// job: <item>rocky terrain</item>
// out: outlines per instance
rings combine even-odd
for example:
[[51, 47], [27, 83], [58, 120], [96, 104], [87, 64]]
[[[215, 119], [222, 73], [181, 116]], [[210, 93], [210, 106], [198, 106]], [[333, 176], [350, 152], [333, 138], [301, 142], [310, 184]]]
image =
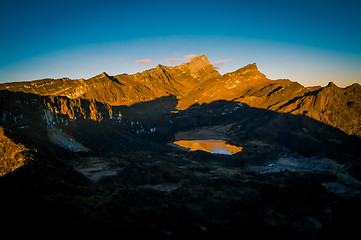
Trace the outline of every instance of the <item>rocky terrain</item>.
[[[325, 87], [305, 87], [289, 80], [270, 80], [252, 64], [222, 76], [213, 67], [205, 56], [199, 56], [190, 62], [174, 67], [158, 66], [145, 72], [129, 75], [108, 76], [105, 72], [88, 80], [50, 79], [28, 82], [0, 84], [0, 186], [1, 192], [0, 209], [5, 229], [19, 237], [35, 236], [41, 239], [60, 239], [71, 237], [94, 239], [107, 239], [115, 236], [154, 237], [165, 239], [180, 239], [195, 237], [203, 239], [241, 237], [317, 238], [353, 236], [358, 233], [358, 218], [361, 213], [361, 115], [361, 87], [357, 83], [342, 89], [331, 83]], [[174, 140], [196, 140], [217, 139], [241, 147], [242, 151], [231, 155], [212, 154], [204, 151], [188, 151], [173, 145]]]

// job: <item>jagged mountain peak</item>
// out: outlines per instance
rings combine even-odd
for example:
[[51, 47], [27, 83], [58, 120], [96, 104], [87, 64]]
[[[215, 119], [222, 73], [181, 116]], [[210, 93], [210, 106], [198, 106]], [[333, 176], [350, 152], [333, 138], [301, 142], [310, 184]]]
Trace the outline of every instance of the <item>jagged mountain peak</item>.
[[98, 82], [110, 82], [108, 81], [119, 83], [119, 81], [114, 77], [109, 75], [105, 72], [102, 72], [102, 73], [95, 76], [87, 80], [92, 80]]
[[202, 55], [197, 56], [194, 58], [189, 62], [188, 61], [188, 65], [202, 64], [203, 65], [211, 65], [211, 64], [207, 57], [204, 54]]
[[102, 73], [97, 75], [94, 77], [92, 78], [105, 78], [103, 77], [108, 78], [109, 78], [109, 76], [106, 72], [102, 72]]
[[237, 70], [236, 72], [244, 74], [244, 73], [249, 72], [258, 72], [258, 68], [256, 63], [251, 63], [253, 64], [249, 64]]
[[258, 70], [256, 63], [252, 63], [245, 66], [233, 72], [232, 72], [222, 75], [231, 81], [234, 81], [238, 83], [242, 82], [243, 84], [252, 85], [261, 83], [266, 81], [267, 82], [268, 80], [264, 74]]
[[336, 86], [331, 80], [331, 83], [330, 81], [326, 87], [333, 88], [338, 88], [337, 84]]
[[109, 76], [104, 72], [101, 73], [95, 76], [88, 79], [87, 80], [88, 82], [91, 81], [89, 82], [93, 81], [104, 80], [104, 79], [108, 80], [109, 78]]
[[158, 64], [155, 69], [164, 70], [168, 68], [167, 66], [160, 64]]
[[189, 63], [193, 63], [200, 62], [200, 61], [208, 64], [211, 64], [206, 56], [206, 55], [203, 54], [203, 55], [196, 56], [196, 57], [189, 62]]
[[197, 72], [206, 67], [212, 67], [214, 70], [214, 68], [205, 55], [201, 55], [194, 58], [194, 59], [187, 63], [181, 64], [186, 67], [191, 70], [191, 72]]
[[109, 77], [109, 75], [105, 72], [103, 72], [99, 75]]

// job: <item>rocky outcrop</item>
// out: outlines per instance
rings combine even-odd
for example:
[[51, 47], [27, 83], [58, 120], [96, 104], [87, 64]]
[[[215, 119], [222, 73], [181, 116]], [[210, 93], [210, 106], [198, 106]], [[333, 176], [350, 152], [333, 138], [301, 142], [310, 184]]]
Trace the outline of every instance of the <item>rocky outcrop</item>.
[[24, 93], [18, 93], [7, 91], [0, 91], [0, 104], [1, 108], [0, 113], [0, 125], [10, 127], [25, 128], [34, 125], [55, 125], [60, 123], [65, 124], [71, 121], [78, 120], [90, 120], [98, 122], [104, 120], [109, 120], [109, 119], [120, 122], [122, 116], [119, 110], [112, 109], [111, 106], [91, 100], [79, 99], [70, 99], [66, 97], [56, 96], [42, 96], [34, 94]]
[[8, 173], [13, 171], [18, 168], [26, 164], [26, 162], [31, 160], [32, 158], [31, 154], [29, 154], [29, 149], [24, 146], [24, 145], [20, 143], [16, 143], [10, 138], [6, 136], [3, 128], [1, 126], [0, 131], [0, 177]]

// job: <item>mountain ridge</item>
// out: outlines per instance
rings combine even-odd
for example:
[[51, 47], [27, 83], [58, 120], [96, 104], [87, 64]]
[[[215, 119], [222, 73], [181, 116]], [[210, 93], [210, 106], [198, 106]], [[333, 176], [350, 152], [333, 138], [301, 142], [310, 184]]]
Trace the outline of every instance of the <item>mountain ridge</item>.
[[258, 68], [256, 63], [249, 64], [232, 72], [221, 75], [209, 61], [205, 55], [195, 57], [192, 61], [173, 67], [166, 66], [159, 64], [154, 68], [133, 74], [123, 74], [111, 76], [104, 72], [86, 80], [82, 79], [76, 79], [72, 80], [68, 78], [39, 80], [28, 82], [21, 82], [0, 84], [0, 90], [30, 93], [46, 96], [63, 96], [73, 99], [85, 99], [100, 102], [111, 106], [130, 105], [141, 102], [150, 101], [162, 97], [172, 95], [179, 100], [177, 110], [183, 110], [195, 104], [202, 104], [220, 100], [225, 100], [246, 103], [250, 106], [280, 112], [305, 115], [332, 126], [336, 127], [349, 134], [361, 136], [361, 86], [355, 83], [345, 88], [340, 88], [331, 82], [326, 86], [305, 87], [298, 83], [287, 79], [270, 80]]

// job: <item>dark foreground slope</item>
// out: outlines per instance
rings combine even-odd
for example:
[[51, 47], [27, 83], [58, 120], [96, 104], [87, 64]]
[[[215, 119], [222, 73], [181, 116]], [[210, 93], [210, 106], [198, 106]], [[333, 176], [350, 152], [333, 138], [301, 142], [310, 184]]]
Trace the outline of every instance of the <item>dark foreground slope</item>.
[[[21, 169], [0, 179], [3, 196], [1, 200], [2, 208], [2, 219], [6, 220], [4, 227], [16, 237], [30, 237], [35, 236], [40, 239], [61, 239], [71, 237], [110, 239], [115, 236], [152, 237], [175, 239], [198, 237], [202, 239], [226, 237], [309, 237], [333, 236], [344, 237], [357, 233], [357, 222], [354, 221], [360, 212], [358, 200], [354, 198], [346, 199], [330, 193], [319, 183], [320, 179], [328, 181], [332, 176], [321, 174], [283, 172], [265, 175], [261, 175], [248, 171], [237, 171], [233, 176], [221, 171], [217, 173], [211, 170], [225, 168], [219, 161], [208, 156], [182, 156], [197, 163], [192, 164], [166, 156], [147, 163], [123, 163], [128, 173], [121, 176], [103, 178], [98, 184], [89, 183], [80, 177], [76, 179], [76, 174], [62, 163], [46, 160], [37, 166], [27, 166], [26, 170]], [[132, 153], [139, 158], [150, 158], [143, 153]], [[31, 167], [37, 174], [31, 172]], [[208, 164], [202, 162], [207, 159]]]
[[[36, 237], [42, 239], [61, 239], [71, 237], [106, 239], [116, 236], [153, 237], [168, 239], [180, 239], [195, 237], [203, 239], [241, 237], [294, 237], [311, 238], [352, 236], [358, 232], [357, 218], [361, 212], [360, 138], [348, 135], [337, 129], [308, 117], [253, 108], [239, 102], [219, 101], [193, 106], [182, 111], [174, 112], [179, 101], [173, 96], [133, 105], [107, 108], [103, 103], [93, 102], [94, 108], [86, 99], [77, 105], [72, 100], [61, 97], [41, 97], [36, 95], [5, 92], [7, 99], [12, 100], [1, 106], [13, 106], [6, 109], [3, 136], [16, 146], [20, 145], [27, 149], [31, 161], [0, 178], [2, 226], [17, 237]], [[201, 131], [212, 133], [230, 142], [244, 147], [243, 151], [232, 156], [214, 155], [202, 151], [187, 152], [168, 144], [180, 134], [186, 132], [190, 136]], [[54, 114], [50, 120], [46, 109], [64, 109], [66, 105], [70, 111]], [[38, 98], [39, 105], [26, 105], [32, 98]], [[103, 116], [102, 120], [90, 118], [96, 112]], [[26, 106], [22, 118], [18, 116], [22, 106]], [[72, 112], [82, 116], [71, 120]], [[109, 114], [110, 109], [115, 116]]]

